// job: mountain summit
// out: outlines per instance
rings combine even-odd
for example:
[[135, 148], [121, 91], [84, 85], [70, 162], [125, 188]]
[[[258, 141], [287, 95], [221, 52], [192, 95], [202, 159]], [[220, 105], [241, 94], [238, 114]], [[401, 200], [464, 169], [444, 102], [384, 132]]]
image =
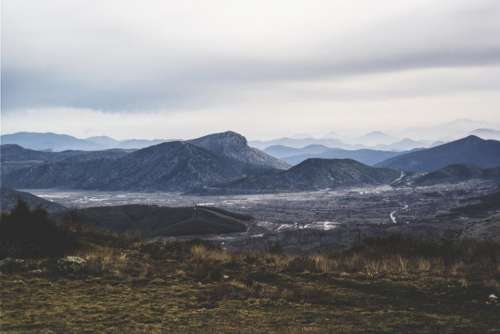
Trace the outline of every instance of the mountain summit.
[[205, 149], [215, 154], [242, 162], [270, 168], [285, 169], [289, 167], [288, 164], [259, 150], [249, 146], [245, 137], [233, 131], [227, 131], [225, 132], [212, 134], [187, 141], [192, 144]]

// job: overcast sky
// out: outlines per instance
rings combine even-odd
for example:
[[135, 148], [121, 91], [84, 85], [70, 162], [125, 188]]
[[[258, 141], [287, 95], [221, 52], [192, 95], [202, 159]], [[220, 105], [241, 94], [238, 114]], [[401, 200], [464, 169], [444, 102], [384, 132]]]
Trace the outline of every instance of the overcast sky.
[[183, 138], [229, 129], [240, 132], [251, 138], [267, 138], [294, 134], [380, 130], [393, 131], [401, 128], [430, 125], [462, 118], [476, 119], [498, 127], [500, 123], [500, 0], [432, 0], [254, 1], [220, 1], [28, 0], [2, 0], [2, 70], [2, 132], [29, 131], [47, 131], [67, 133], [82, 137], [105, 134], [116, 137]]

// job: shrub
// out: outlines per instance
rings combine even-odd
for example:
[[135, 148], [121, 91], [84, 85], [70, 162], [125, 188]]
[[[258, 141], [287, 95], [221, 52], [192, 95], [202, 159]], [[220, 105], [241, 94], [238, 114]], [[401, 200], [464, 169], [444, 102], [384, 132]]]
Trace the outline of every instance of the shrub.
[[50, 220], [46, 211], [40, 208], [31, 211], [24, 201], [18, 201], [17, 205], [10, 213], [1, 215], [0, 224], [0, 258], [9, 257], [33, 258], [42, 257], [59, 257], [76, 248], [77, 242], [75, 235]]

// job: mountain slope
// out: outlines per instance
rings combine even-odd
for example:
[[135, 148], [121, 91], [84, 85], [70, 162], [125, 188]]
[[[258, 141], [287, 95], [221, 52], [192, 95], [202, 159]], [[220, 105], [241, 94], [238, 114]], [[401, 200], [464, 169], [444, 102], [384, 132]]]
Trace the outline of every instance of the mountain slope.
[[330, 188], [347, 187], [369, 185], [388, 184], [398, 177], [400, 173], [394, 170], [370, 167], [353, 160], [345, 159], [309, 159], [285, 171], [281, 171], [255, 176], [251, 176], [228, 183], [219, 185], [205, 190], [204, 193], [225, 193], [229, 194], [234, 193], [264, 193], [285, 192], [308, 191]]
[[80, 151], [70, 150], [59, 152], [54, 152], [38, 151], [24, 148], [18, 145], [12, 144], [7, 144], [5, 145], [0, 145], [0, 158], [2, 175], [5, 175], [14, 170], [40, 165], [44, 163], [63, 161], [72, 162], [100, 159], [115, 159], [126, 155], [128, 151], [116, 149], [112, 149], [100, 151]]
[[468, 137], [431, 148], [408, 153], [380, 162], [377, 166], [409, 171], [424, 172], [433, 171], [447, 166], [453, 164], [459, 164], [474, 165], [483, 168], [488, 168], [500, 166], [500, 142], [492, 140], [484, 140], [475, 136], [468, 136]]
[[427, 185], [431, 185], [447, 183], [456, 183], [464, 181], [476, 179], [489, 180], [500, 180], [500, 167], [483, 169], [473, 166], [456, 164], [454, 165], [450, 165], [446, 167], [417, 177], [412, 181], [412, 185], [422, 186]]
[[3, 212], [12, 210], [16, 205], [19, 199], [23, 201], [32, 209], [40, 207], [46, 210], [50, 213], [55, 213], [63, 211], [67, 209], [61, 205], [41, 198], [33, 195], [27, 192], [23, 192], [8, 188], [3, 188], [3, 186], [0, 190], [0, 210]]
[[213, 134], [190, 140], [188, 142], [199, 147], [201, 147], [213, 153], [224, 157], [233, 159], [241, 162], [258, 166], [270, 168], [285, 169], [289, 167], [286, 163], [259, 150], [249, 146], [245, 137], [237, 133], [230, 131]]
[[185, 142], [170, 142], [153, 146], [130, 153], [118, 159], [100, 159], [81, 161], [64, 161], [46, 164], [11, 172], [5, 180], [5, 184], [13, 187], [24, 188], [51, 188], [56, 187], [82, 189], [135, 190], [159, 190], [180, 191], [216, 182], [221, 182], [244, 175], [245, 166], [241, 163], [217, 156], [206, 150]]

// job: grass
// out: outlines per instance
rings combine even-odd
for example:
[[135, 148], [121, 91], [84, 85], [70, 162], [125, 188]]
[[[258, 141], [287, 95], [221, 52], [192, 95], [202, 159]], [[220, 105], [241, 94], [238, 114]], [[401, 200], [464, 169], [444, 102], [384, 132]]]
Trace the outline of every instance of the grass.
[[[30, 269], [1, 275], [1, 307], [0, 328], [3, 333], [316, 333], [500, 333], [500, 306], [485, 303], [489, 294], [498, 293], [499, 267], [492, 271], [491, 263], [471, 267], [471, 258], [457, 256], [453, 261], [438, 258], [433, 252], [418, 256], [406, 254], [409, 243], [393, 241], [392, 254], [384, 254], [381, 249], [383, 240], [375, 240], [365, 246], [343, 253], [325, 253], [307, 256], [295, 256], [267, 253], [232, 253], [199, 241], [144, 244], [136, 242], [124, 247], [93, 245], [74, 254], [87, 259], [88, 270], [80, 276], [68, 276], [52, 271], [49, 260], [29, 260]], [[42, 268], [42, 273], [32, 273], [31, 268]], [[463, 254], [473, 253], [471, 243]], [[489, 268], [484, 274], [476, 271]]]

